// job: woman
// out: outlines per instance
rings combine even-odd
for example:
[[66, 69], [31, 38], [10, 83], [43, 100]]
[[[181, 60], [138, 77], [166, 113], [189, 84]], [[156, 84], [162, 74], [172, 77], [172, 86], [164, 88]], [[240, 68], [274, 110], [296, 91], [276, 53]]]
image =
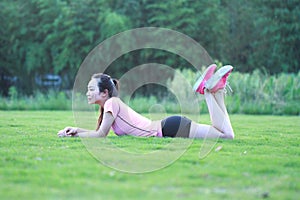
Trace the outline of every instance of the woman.
[[58, 136], [63, 137], [106, 137], [110, 130], [112, 128], [116, 135], [129, 135], [147, 137], [151, 136], [162, 137], [209, 138], [218, 138], [218, 137], [230, 139], [234, 139], [234, 134], [224, 101], [225, 88], [227, 79], [232, 70], [232, 66], [228, 65], [221, 68], [215, 73], [216, 65], [212, 63], [206, 70], [200, 78], [199, 78], [194, 86], [194, 90], [204, 96], [207, 104], [212, 124], [213, 125], [198, 124], [185, 117], [177, 116], [172, 116], [160, 121], [152, 121], [142, 116], [123, 103], [121, 99], [117, 97], [118, 95], [118, 81], [105, 74], [97, 74], [93, 75], [88, 85], [87, 98], [89, 104], [96, 104], [100, 105], [100, 114], [97, 127], [95, 131], [87, 130], [75, 127], [68, 127], [58, 132]]

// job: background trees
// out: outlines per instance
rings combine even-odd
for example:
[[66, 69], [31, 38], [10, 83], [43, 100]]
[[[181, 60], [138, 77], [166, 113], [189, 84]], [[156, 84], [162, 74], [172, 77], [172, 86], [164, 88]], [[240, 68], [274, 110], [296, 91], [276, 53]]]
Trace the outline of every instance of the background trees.
[[[213, 59], [219, 60], [225, 64], [229, 63], [235, 66], [240, 72], [250, 72], [258, 68], [270, 73], [299, 72], [300, 44], [300, 32], [299, 28], [300, 14], [300, 6], [297, 0], [250, 1], [230, 0], [193, 1], [189, 0], [177, 0], [164, 2], [153, 0], [133, 0], [123, 1], [113, 0], [109, 1], [101, 0], [13, 0], [1, 0], [0, 5], [1, 9], [0, 14], [1, 25], [0, 30], [0, 71], [1, 93], [6, 94], [10, 85], [17, 84], [20, 90], [29, 93], [36, 89], [35, 77], [41, 74], [57, 74], [63, 77], [63, 88], [71, 88], [75, 74], [81, 63], [86, 56], [97, 44], [116, 33], [133, 28], [153, 26], [168, 28], [181, 32], [193, 38], [205, 48]], [[146, 63], [148, 59], [181, 68], [189, 64], [185, 61], [167, 52], [157, 51], [148, 49], [130, 53], [120, 60], [116, 61], [115, 65], [121, 65], [125, 71], [139, 63]]]

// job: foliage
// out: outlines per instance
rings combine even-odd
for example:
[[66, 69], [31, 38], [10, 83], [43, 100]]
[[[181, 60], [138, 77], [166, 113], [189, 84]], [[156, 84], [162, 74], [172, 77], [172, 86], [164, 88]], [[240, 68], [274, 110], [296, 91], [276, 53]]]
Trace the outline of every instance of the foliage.
[[266, 0], [262, 1], [257, 1], [258, 5], [257, 10], [258, 13], [264, 15], [255, 21], [255, 28], [260, 30], [258, 41], [253, 41], [253, 53], [248, 60], [252, 61], [248, 64], [259, 66], [263, 66], [267, 68], [269, 72], [275, 73], [286, 72], [298, 72], [300, 68], [298, 60], [300, 53], [299, 49], [300, 41], [299, 35], [300, 31], [299, 21], [300, 19], [300, 7], [299, 2], [295, 0], [289, 1], [269, 1]]
[[[149, 0], [108, 1], [102, 0], [55, 0], [30, 0], [26, 1], [20, 0], [2, 0], [0, 4], [1, 8], [0, 17], [2, 23], [0, 29], [0, 63], [1, 93], [7, 95], [9, 86], [16, 85], [21, 92], [31, 93], [37, 88], [34, 79], [35, 75], [51, 73], [63, 76], [63, 89], [70, 89], [77, 71], [82, 61], [95, 46], [109, 37], [127, 29], [142, 27], [160, 27], [172, 29], [183, 33], [191, 37], [201, 44], [213, 58], [234, 65], [239, 72], [252, 72], [255, 68], [263, 69], [269, 73], [292, 72], [297, 73], [299, 69], [300, 45], [300, 30], [299, 26], [300, 14], [300, 6], [297, 0], [283, 1], [279, 0], [271, 1], [242, 1], [238, 0], [226, 1], [216, 0], [204, 1], [177, 0], [164, 2]], [[170, 53], [148, 49], [129, 53], [115, 62], [116, 67], [111, 71], [112, 75], [120, 76], [120, 74], [139, 64], [154, 62], [166, 64], [176, 68], [189, 65], [185, 61]], [[9, 81], [6, 77], [17, 77], [17, 81]]]
[[70, 110], [72, 105], [72, 102], [69, 95], [67, 93], [63, 92], [59, 92], [52, 90], [50, 91], [46, 94], [40, 92], [36, 92], [32, 95], [28, 96], [19, 96], [19, 94], [16, 88], [12, 86], [9, 90], [9, 98], [6, 98], [0, 97], [0, 110]]
[[[56, 1], [48, 0], [31, 0], [29, 1], [17, 0], [15, 1], [1, 1], [0, 6], [4, 8], [1, 17], [4, 24], [1, 28], [1, 35], [0, 42], [4, 44], [0, 46], [1, 68], [1, 75], [18, 76], [18, 86], [20, 90], [29, 93], [35, 88], [34, 79], [35, 75], [50, 73], [59, 74], [68, 80], [73, 79], [75, 74], [83, 59], [94, 46], [102, 40], [112, 35], [129, 28], [127, 19], [107, 9], [102, 9], [103, 2], [94, 0], [84, 1], [79, 0], [69, 1], [60, 0]], [[66, 81], [62, 87], [69, 88], [72, 86], [72, 81]]]
[[236, 106], [235, 104], [240, 104], [240, 113], [257, 114], [287, 114], [300, 115], [300, 108], [299, 104], [300, 96], [300, 86], [299, 82], [300, 78], [300, 73], [296, 74], [286, 74], [282, 73], [277, 75], [271, 76], [262, 73], [256, 70], [252, 73], [248, 75], [243, 74], [239, 73], [233, 73], [231, 77], [230, 84], [235, 93], [231, 96], [229, 96], [229, 100], [227, 105], [229, 106], [229, 110], [234, 110]]
[[[300, 106], [298, 102], [300, 101], [300, 72], [297, 74], [290, 74], [282, 73], [275, 75], [270, 75], [257, 70], [256, 70], [251, 73], [232, 72], [229, 78], [229, 86], [227, 89], [226, 104], [229, 112], [232, 113], [257, 114], [279, 114], [300, 115]], [[174, 78], [169, 85], [170, 88], [175, 87], [171, 85], [178, 87], [176, 93], [181, 96], [188, 96], [187, 92], [181, 81], [177, 81]], [[186, 69], [178, 72], [180, 75], [185, 77], [190, 83], [192, 85], [196, 79], [195, 74], [190, 70]], [[207, 112], [206, 106], [201, 105], [201, 111]]]
[[[229, 85], [233, 91], [228, 88], [225, 100], [229, 113], [259, 114], [288, 115], [300, 115], [300, 73], [296, 74], [289, 74], [283, 73], [275, 75], [269, 75], [256, 70], [251, 73], [232, 72], [229, 78]], [[184, 69], [182, 70], [177, 70], [173, 79], [169, 79], [166, 86], [168, 89], [167, 93], [162, 94], [155, 96], [147, 96], [136, 95], [131, 97], [131, 99], [127, 96], [122, 97], [125, 103], [138, 112], [143, 113], [153, 113], [157, 112], [166, 113], [193, 113], [197, 112], [196, 108], [191, 106], [193, 102], [199, 106], [200, 113], [207, 113], [208, 111], [203, 95], [195, 95], [192, 91], [192, 87], [196, 79], [201, 73], [195, 74], [192, 70]], [[16, 87], [9, 88], [9, 97], [0, 97], [0, 110], [56, 110], [67, 110], [71, 109], [72, 103], [70, 92], [61, 92], [52, 90], [45, 94], [40, 92], [35, 92], [35, 94], [26, 97], [20, 96]], [[78, 109], [84, 110], [88, 107], [79, 105]], [[86, 103], [85, 97], [82, 98], [82, 104]], [[183, 81], [183, 76], [186, 81]]]
[[[203, 140], [195, 140], [182, 156], [172, 164], [158, 171], [142, 174], [130, 174], [117, 171], [104, 165], [94, 158], [87, 150], [79, 138], [57, 138], [56, 132], [66, 126], [76, 126], [71, 112], [31, 111], [0, 111], [0, 172], [1, 176], [0, 189], [1, 199], [182, 199], [243, 199], [259, 199], [263, 198], [280, 199], [297, 199], [300, 190], [299, 175], [300, 162], [299, 157], [299, 141], [294, 138], [299, 138], [299, 129], [295, 124], [300, 125], [299, 117], [269, 116], [232, 115], [231, 120], [237, 137], [233, 140], [218, 140], [209, 155], [203, 159], [199, 159], [199, 152], [204, 142]], [[108, 140], [122, 149], [133, 150], [155, 151], [172, 142], [183, 142], [181, 138], [150, 138], [120, 137], [110, 134]], [[209, 116], [205, 115], [201, 119], [201, 123], [209, 123]], [[163, 118], [159, 114], [157, 118]]]

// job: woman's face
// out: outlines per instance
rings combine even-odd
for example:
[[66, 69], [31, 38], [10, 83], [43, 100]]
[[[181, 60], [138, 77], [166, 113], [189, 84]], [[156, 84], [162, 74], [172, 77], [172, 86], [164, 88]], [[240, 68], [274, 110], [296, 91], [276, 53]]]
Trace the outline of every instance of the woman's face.
[[88, 101], [89, 104], [100, 104], [100, 105], [104, 104], [104, 103], [107, 98], [107, 92], [101, 92], [100, 94], [99, 88], [97, 84], [97, 80], [96, 79], [92, 79], [88, 84], [88, 90], [86, 94]]

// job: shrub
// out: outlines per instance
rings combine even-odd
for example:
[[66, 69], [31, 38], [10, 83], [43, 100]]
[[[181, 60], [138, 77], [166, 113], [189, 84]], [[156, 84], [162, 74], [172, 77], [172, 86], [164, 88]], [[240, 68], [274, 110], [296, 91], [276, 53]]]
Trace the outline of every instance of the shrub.
[[[269, 75], [258, 70], [256, 70], [251, 73], [243, 74], [238, 72], [234, 72], [230, 75], [229, 82], [233, 92], [228, 91], [226, 99], [226, 103], [229, 113], [259, 114], [290, 115], [300, 115], [300, 72], [297, 74], [287, 74]], [[192, 70], [186, 69], [176, 71], [173, 79], [168, 80], [166, 84], [171, 94], [161, 98], [152, 96], [148, 97], [138, 96], [134, 98], [125, 97], [123, 100], [138, 112], [143, 113], [153, 113], [157, 112], [176, 113], [195, 113], [195, 109], [192, 105], [191, 100], [196, 100], [202, 114], [208, 112], [206, 104], [202, 95], [195, 95], [192, 90], [193, 83], [201, 73], [194, 73]], [[40, 92], [36, 92], [31, 96], [26, 96], [20, 97], [16, 87], [9, 88], [9, 98], [0, 97], [0, 110], [68, 110], [72, 109], [72, 100], [68, 92], [62, 91], [56, 91], [52, 90], [45, 94]], [[88, 107], [83, 105], [86, 103], [85, 96], [82, 96], [82, 111]]]
[[18, 92], [16, 88], [12, 86], [9, 90], [9, 96], [8, 98], [0, 97], [0, 109], [3, 110], [67, 110], [71, 109], [71, 99], [66, 96], [68, 95], [64, 92], [59, 92], [52, 90], [45, 94], [40, 92], [35, 92], [33, 95], [20, 97]]
[[238, 109], [236, 104], [233, 110], [231, 106], [227, 106], [230, 111], [234, 111], [239, 113], [254, 114], [288, 114], [299, 115], [300, 111], [298, 104], [300, 97], [299, 93], [300, 87], [299, 80], [300, 82], [300, 73], [296, 74], [281, 74], [271, 76], [256, 70], [250, 74], [243, 74], [236, 72], [232, 73], [230, 80], [230, 84], [234, 92], [227, 102], [228, 105], [231, 105], [237, 102], [239, 103]]

